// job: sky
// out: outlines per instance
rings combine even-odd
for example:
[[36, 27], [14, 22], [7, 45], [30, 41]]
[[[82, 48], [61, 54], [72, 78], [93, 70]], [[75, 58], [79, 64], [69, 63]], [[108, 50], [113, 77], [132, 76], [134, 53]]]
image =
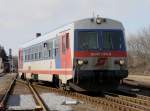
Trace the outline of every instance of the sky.
[[93, 13], [100, 15], [102, 17], [114, 19], [118, 20], [122, 22], [124, 26], [126, 31], [126, 35], [129, 35], [131, 33], [135, 33], [141, 29], [150, 25], [150, 0], [0, 0], [0, 45], [4, 46], [5, 50], [7, 50], [7, 53], [9, 48], [12, 48], [13, 54], [17, 56], [17, 52], [20, 45], [35, 38], [35, 33], [40, 32], [44, 34], [45, 33], [50, 31], [51, 30], [63, 25], [79, 19], [87, 18], [92, 17]]

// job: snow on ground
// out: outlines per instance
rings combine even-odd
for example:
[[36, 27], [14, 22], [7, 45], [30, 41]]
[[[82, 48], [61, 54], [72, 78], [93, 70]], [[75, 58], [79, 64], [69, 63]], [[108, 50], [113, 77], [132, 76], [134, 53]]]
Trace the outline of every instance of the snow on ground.
[[36, 107], [35, 101], [34, 100], [32, 96], [33, 95], [10, 95], [8, 100], [7, 107], [8, 105], [8, 110], [20, 110], [18, 109], [24, 110], [35, 109]]

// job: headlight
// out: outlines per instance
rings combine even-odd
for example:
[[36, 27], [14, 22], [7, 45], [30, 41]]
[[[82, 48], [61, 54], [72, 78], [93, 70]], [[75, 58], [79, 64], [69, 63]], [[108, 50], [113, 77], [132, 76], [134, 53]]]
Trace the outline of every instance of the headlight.
[[96, 22], [97, 24], [101, 24], [102, 21], [101, 18], [97, 17], [99, 18], [96, 18]]
[[81, 65], [85, 62], [83, 60], [79, 60], [77, 61], [78, 65]]
[[123, 60], [121, 60], [119, 61], [120, 65], [124, 65], [125, 63], [125, 61]]

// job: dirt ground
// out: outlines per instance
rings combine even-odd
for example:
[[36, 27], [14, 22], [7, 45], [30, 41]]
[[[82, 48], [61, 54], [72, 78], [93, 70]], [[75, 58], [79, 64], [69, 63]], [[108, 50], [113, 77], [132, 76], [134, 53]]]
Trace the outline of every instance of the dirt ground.
[[136, 84], [136, 85], [147, 88], [150, 88], [150, 76], [138, 75], [128, 75], [128, 77], [124, 79], [124, 83], [126, 80]]
[[130, 75], [126, 78], [129, 79], [137, 81], [145, 82], [150, 83], [150, 76], [138, 75]]

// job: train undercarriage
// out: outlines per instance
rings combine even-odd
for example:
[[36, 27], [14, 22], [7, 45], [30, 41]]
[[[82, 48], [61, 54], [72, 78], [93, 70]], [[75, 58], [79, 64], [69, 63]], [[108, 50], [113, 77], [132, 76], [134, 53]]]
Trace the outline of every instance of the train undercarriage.
[[[59, 75], [53, 75], [52, 83], [55, 87], [59, 88], [63, 88], [65, 90], [69, 90], [71, 89], [80, 92], [88, 91], [91, 92], [95, 92], [112, 90], [116, 89], [119, 85], [121, 80], [126, 77], [127, 77], [128, 73], [128, 71], [126, 70], [116, 70], [110, 71], [104, 70], [106, 71], [81, 71], [75, 74], [73, 79], [68, 80], [66, 84], [63, 84], [61, 78], [60, 80]], [[26, 79], [24, 72], [21, 76], [21, 79]], [[32, 79], [34, 78], [30, 79], [30, 82], [35, 81], [40, 81], [37, 79]]]
[[128, 73], [128, 71], [126, 70], [117, 70], [109, 71], [106, 70], [102, 71], [81, 71], [77, 73], [76, 74], [74, 78], [69, 81], [69, 85], [72, 86], [70, 87], [77, 91], [92, 91], [96, 92], [106, 90], [111, 90], [115, 89], [119, 86], [120, 82], [123, 78], [127, 77]]

